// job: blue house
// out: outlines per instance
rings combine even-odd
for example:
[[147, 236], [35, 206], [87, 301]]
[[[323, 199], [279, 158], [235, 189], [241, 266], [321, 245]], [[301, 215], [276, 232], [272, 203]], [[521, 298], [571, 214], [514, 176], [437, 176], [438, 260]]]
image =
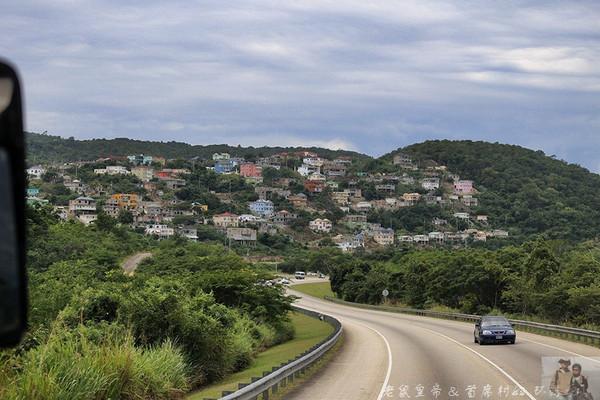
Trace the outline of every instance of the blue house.
[[237, 164], [234, 160], [230, 159], [226, 159], [222, 160], [217, 160], [215, 163], [214, 167], [214, 171], [218, 174], [226, 174], [230, 173], [234, 171]]
[[28, 188], [27, 189], [27, 197], [36, 197], [38, 196], [40, 191], [39, 188], [30, 187]]
[[272, 215], [274, 211], [274, 205], [272, 201], [268, 200], [262, 200], [260, 199], [253, 202], [249, 203], [249, 208], [253, 214], [258, 215], [264, 217]]

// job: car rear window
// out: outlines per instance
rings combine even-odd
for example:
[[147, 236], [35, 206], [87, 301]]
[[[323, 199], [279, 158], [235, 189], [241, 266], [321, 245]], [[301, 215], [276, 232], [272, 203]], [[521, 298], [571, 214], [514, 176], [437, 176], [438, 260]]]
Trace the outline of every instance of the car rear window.
[[499, 317], [497, 318], [487, 318], [482, 320], [482, 326], [505, 325], [508, 325], [509, 323], [507, 319], [505, 318]]

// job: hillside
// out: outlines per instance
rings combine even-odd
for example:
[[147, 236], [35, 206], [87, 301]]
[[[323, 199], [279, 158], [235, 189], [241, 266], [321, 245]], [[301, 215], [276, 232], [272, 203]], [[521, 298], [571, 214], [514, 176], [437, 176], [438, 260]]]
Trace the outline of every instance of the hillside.
[[210, 159], [213, 153], [227, 152], [233, 156], [249, 158], [270, 155], [281, 152], [308, 151], [316, 152], [325, 157], [332, 158], [339, 156], [350, 156], [354, 158], [369, 159], [369, 156], [351, 151], [335, 150], [313, 147], [250, 147], [232, 146], [224, 144], [204, 145], [192, 145], [185, 143], [172, 141], [168, 142], [144, 141], [125, 138], [80, 140], [36, 133], [27, 133], [28, 159], [29, 163], [42, 163], [63, 162], [83, 160], [94, 160], [102, 157], [115, 156], [126, 156], [132, 154], [138, 154], [159, 155], [168, 159], [182, 158], [186, 159], [197, 157], [204, 159]]
[[496, 221], [503, 221], [505, 226], [510, 227], [520, 236], [544, 233], [551, 238], [562, 238], [574, 240], [581, 240], [596, 237], [600, 229], [600, 175], [595, 174], [582, 167], [546, 156], [543, 152], [526, 149], [518, 146], [483, 142], [443, 140], [445, 141], [428, 141], [397, 150], [382, 157], [381, 161], [389, 163], [394, 155], [399, 152], [409, 154], [419, 163], [433, 160], [454, 172], [460, 174], [461, 178], [475, 181], [481, 205], [479, 211], [487, 214]]

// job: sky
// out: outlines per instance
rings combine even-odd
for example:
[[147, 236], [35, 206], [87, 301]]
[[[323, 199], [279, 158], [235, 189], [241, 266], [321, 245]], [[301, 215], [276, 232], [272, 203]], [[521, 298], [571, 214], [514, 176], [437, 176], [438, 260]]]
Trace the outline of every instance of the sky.
[[600, 172], [600, 1], [538, 1], [322, 0], [132, 1], [4, 0], [0, 17], [0, 55], [17, 65], [23, 79], [27, 130], [81, 139], [122, 137], [203, 144], [318, 146], [348, 149], [378, 156], [400, 147], [430, 139], [470, 139], [523, 145]]

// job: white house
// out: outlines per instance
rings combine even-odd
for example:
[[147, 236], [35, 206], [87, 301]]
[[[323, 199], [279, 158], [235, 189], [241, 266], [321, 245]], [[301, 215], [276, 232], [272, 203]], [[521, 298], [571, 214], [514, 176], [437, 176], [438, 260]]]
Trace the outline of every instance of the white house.
[[439, 188], [440, 187], [439, 178], [424, 178], [421, 182], [421, 186], [426, 190], [435, 190]]
[[318, 218], [309, 222], [309, 228], [314, 231], [321, 232], [330, 232], [332, 229], [332, 222], [328, 219], [324, 219]]
[[30, 178], [37, 179], [41, 179], [42, 176], [46, 171], [43, 167], [39, 165], [34, 165], [36, 166], [32, 166], [27, 169], [27, 174]]
[[228, 153], [215, 153], [211, 156], [214, 161], [223, 160], [229, 160], [230, 158], [230, 154]]
[[94, 169], [94, 174], [99, 175], [125, 175], [130, 174], [130, 172], [126, 167], [122, 166], [108, 166], [105, 168]]
[[162, 224], [151, 224], [146, 227], [145, 232], [146, 235], [155, 235], [159, 237], [160, 238], [167, 238], [172, 236], [175, 234], [174, 229]]
[[307, 164], [302, 164], [297, 170], [298, 173], [303, 176], [306, 177], [312, 174], [316, 173], [320, 173], [320, 168], [317, 166], [315, 166]]

